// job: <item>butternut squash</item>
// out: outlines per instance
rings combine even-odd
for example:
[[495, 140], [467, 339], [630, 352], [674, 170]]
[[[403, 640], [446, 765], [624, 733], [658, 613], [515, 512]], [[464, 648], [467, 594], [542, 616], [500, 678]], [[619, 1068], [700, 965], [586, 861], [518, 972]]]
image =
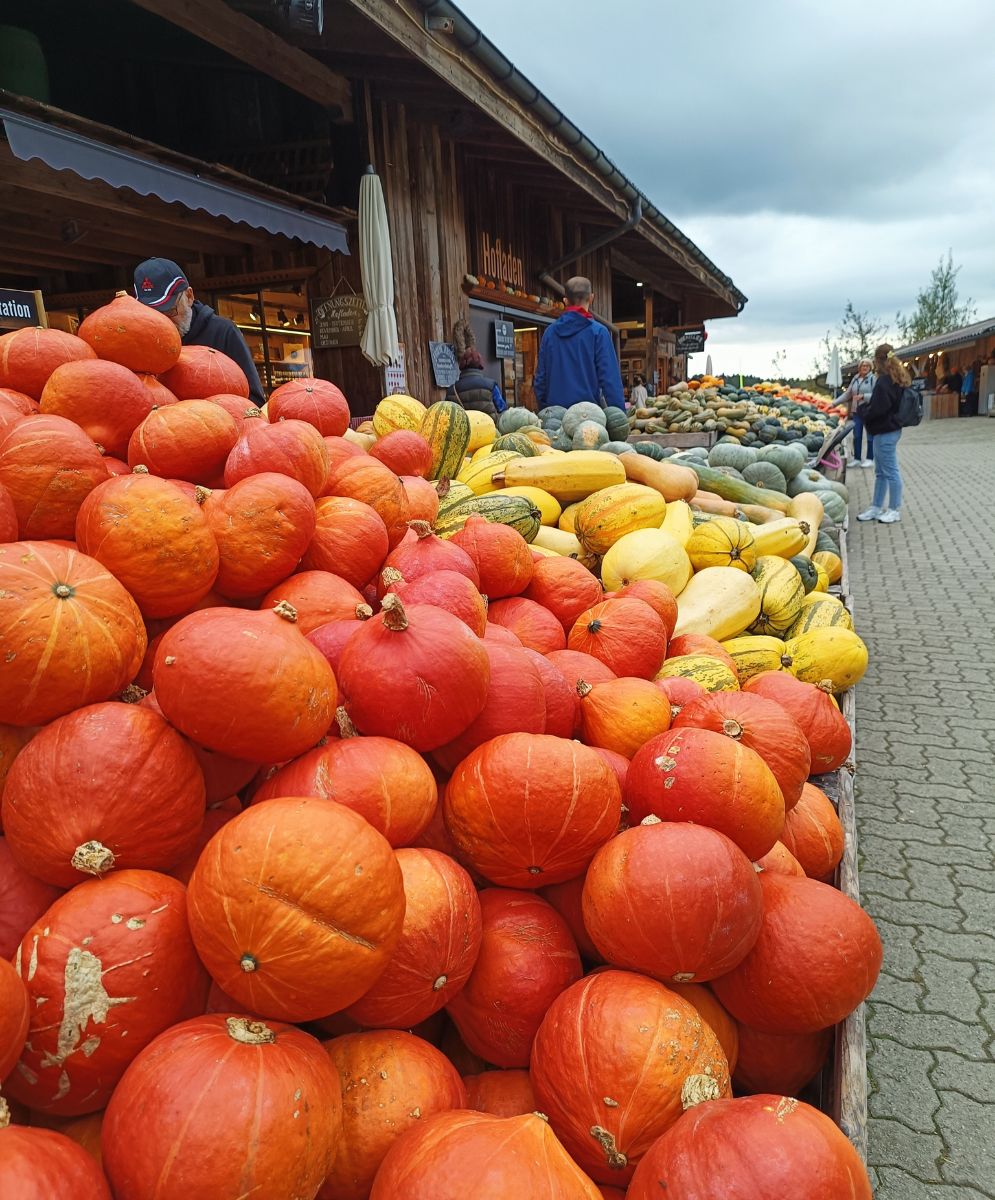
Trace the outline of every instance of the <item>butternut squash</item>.
[[733, 502], [722, 498], [710, 492], [697, 490], [689, 502], [692, 508], [714, 515], [720, 515], [738, 519], [741, 513], [740, 508]]
[[693, 532], [694, 527], [691, 508], [686, 501], [679, 500], [667, 503], [665, 516], [661, 528], [665, 532], [671, 535], [681, 545], [685, 547]]
[[787, 515], [807, 522], [809, 526], [809, 532], [805, 547], [799, 552], [811, 558], [814, 551], [820, 525], [825, 516], [822, 501], [814, 493], [806, 492], [801, 492], [790, 500], [787, 511]]
[[666, 501], [681, 500], [690, 500], [699, 487], [694, 472], [688, 468], [670, 464], [665, 461], [656, 461], [649, 457], [638, 453], [627, 453], [618, 457], [623, 466], [626, 479], [652, 488], [660, 493]]

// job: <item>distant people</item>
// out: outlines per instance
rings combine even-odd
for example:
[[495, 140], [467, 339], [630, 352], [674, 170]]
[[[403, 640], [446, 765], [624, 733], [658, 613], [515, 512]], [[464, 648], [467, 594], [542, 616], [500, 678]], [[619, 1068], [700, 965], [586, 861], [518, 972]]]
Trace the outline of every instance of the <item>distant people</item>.
[[860, 359], [857, 373], [840, 399], [839, 403], [846, 403], [848, 416], [853, 420], [853, 454], [850, 460], [851, 465], [866, 468], [873, 467], [873, 436], [867, 431], [867, 458], [862, 458], [863, 441], [865, 429], [863, 417], [863, 408], [871, 397], [876, 381], [871, 359]]
[[163, 313], [178, 327], [184, 345], [206, 346], [221, 351], [236, 362], [243, 371], [248, 382], [250, 399], [260, 408], [266, 401], [251, 351], [234, 322], [220, 316], [209, 306], [197, 300], [183, 270], [172, 259], [152, 258], [139, 264], [134, 273], [134, 294], [140, 302]]
[[644, 377], [637, 373], [634, 377], [633, 386], [630, 391], [629, 402], [631, 408], [644, 407], [648, 401], [649, 395], [645, 383]]
[[546, 331], [541, 341], [533, 386], [540, 410], [553, 405], [568, 407], [581, 402], [592, 402], [603, 406], [610, 405], [626, 411], [620, 369], [613, 342], [608, 329], [595, 320], [591, 311], [594, 296], [591, 281], [583, 277], [572, 277], [565, 286], [567, 304], [563, 314]]
[[476, 349], [468, 349], [459, 357], [460, 376], [451, 387], [447, 399], [456, 399], [465, 409], [483, 412], [495, 419], [508, 407], [497, 381], [485, 373], [482, 357]]
[[970, 364], [964, 375], [960, 393], [960, 398], [958, 412], [958, 417], [978, 416], [979, 406], [980, 378], [981, 363], [979, 358]]
[[897, 458], [897, 446], [903, 430], [897, 418], [903, 390], [911, 385], [911, 377], [906, 367], [894, 354], [893, 347], [883, 344], [876, 349], [873, 367], [877, 378], [872, 394], [863, 411], [863, 419], [866, 430], [874, 437], [875, 460], [875, 481], [871, 507], [858, 515], [858, 521], [876, 520], [882, 523], [893, 523], [900, 520], [903, 486]]
[[955, 366], [947, 375], [942, 378], [941, 384], [937, 391], [941, 394], [949, 394], [960, 395], [963, 382], [963, 377], [959, 368]]

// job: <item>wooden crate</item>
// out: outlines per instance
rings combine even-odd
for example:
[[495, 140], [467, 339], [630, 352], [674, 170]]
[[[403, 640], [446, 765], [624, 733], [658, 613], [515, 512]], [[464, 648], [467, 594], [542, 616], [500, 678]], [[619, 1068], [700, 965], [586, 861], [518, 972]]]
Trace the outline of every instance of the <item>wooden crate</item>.
[[685, 433], [678, 433], [656, 434], [638, 432], [630, 434], [627, 440], [631, 443], [642, 442], [651, 442], [664, 447], [670, 447], [680, 449], [696, 447], [712, 448], [718, 437], [717, 431], [690, 431]]

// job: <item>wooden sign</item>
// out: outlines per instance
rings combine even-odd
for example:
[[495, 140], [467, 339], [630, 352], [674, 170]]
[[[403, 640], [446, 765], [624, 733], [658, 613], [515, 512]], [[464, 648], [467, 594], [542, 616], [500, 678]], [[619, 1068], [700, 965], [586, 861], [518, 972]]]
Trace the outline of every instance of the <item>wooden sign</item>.
[[325, 298], [316, 298], [311, 300], [311, 346], [316, 349], [327, 349], [359, 345], [365, 328], [368, 313], [363, 295], [341, 294]]
[[11, 330], [27, 327], [46, 326], [48, 324], [41, 292], [32, 290], [17, 290], [0, 288], [0, 328]]
[[705, 347], [705, 331], [701, 329], [680, 331], [676, 335], [676, 355], [702, 353]]
[[525, 287], [525, 272], [523, 258], [515, 255], [507, 248], [503, 246], [500, 237], [492, 241], [488, 233], [482, 233], [480, 247], [480, 268], [477, 273], [520, 288]]
[[436, 386], [443, 389], [447, 389], [458, 380], [460, 371], [453, 347], [448, 343], [429, 341], [429, 347], [431, 363]]
[[493, 324], [494, 332], [495, 356], [500, 359], [512, 359], [515, 355], [515, 343], [513, 323], [509, 321], [495, 320]]

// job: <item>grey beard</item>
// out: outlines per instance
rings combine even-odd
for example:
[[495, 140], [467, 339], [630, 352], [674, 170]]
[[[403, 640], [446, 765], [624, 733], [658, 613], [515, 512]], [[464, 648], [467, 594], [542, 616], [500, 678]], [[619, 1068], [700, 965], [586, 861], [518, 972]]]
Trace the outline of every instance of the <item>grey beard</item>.
[[175, 322], [182, 338], [189, 332], [192, 322], [192, 306], [185, 311], [183, 316]]

